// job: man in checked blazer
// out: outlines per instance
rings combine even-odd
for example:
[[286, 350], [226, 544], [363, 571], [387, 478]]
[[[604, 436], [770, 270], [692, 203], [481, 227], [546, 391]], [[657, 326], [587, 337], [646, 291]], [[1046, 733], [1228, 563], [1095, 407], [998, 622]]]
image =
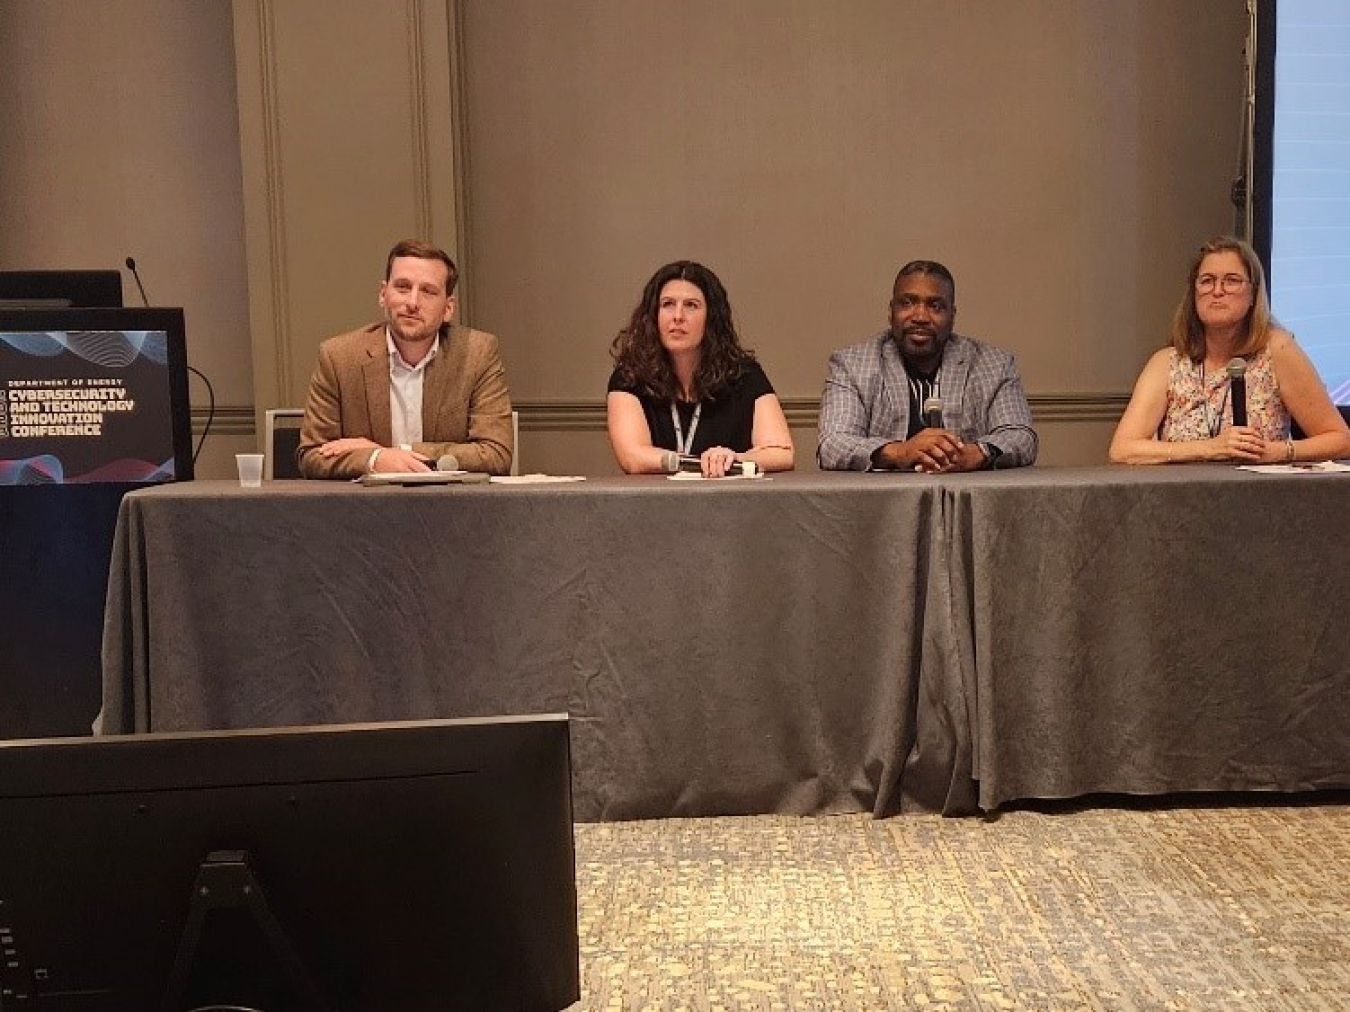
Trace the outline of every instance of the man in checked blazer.
[[1023, 466], [1034, 463], [1039, 442], [1013, 357], [1005, 351], [952, 332], [955, 318], [954, 279], [945, 265], [918, 259], [900, 268], [893, 287], [889, 328], [866, 341], [832, 353], [822, 400], [819, 427], [818, 462], [823, 470], [898, 470], [937, 473]]
[[298, 452], [300, 471], [307, 478], [353, 478], [369, 472], [421, 472], [435, 469], [439, 460], [449, 454], [461, 470], [508, 474], [513, 453], [510, 398], [495, 336], [451, 324], [455, 308], [456, 266], [446, 252], [417, 240], [404, 240], [390, 250], [378, 296], [385, 320], [327, 340], [321, 345], [306, 404]]

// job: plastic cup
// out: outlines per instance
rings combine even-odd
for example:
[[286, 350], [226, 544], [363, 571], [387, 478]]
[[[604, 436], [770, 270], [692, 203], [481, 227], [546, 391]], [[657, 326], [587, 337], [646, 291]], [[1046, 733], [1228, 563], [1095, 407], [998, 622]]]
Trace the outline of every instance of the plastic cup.
[[244, 487], [261, 487], [264, 455], [260, 453], [241, 453], [236, 455], [237, 466], [240, 485]]

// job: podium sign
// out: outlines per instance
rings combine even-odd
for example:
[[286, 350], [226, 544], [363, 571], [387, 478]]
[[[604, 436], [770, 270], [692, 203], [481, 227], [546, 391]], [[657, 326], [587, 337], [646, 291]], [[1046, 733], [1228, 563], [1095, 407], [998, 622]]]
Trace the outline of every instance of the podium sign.
[[123, 483], [150, 483], [192, 479], [191, 426], [187, 387], [182, 309], [89, 309], [0, 310], [0, 485]]

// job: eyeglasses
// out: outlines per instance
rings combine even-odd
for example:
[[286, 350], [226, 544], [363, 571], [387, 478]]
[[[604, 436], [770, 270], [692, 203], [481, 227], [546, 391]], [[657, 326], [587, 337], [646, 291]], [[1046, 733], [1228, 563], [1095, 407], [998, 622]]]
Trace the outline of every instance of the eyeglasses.
[[1236, 293], [1241, 291], [1252, 282], [1246, 277], [1234, 274], [1228, 274], [1220, 277], [1208, 274], [1196, 277], [1195, 288], [1198, 293], [1208, 293], [1217, 290], [1224, 293]]

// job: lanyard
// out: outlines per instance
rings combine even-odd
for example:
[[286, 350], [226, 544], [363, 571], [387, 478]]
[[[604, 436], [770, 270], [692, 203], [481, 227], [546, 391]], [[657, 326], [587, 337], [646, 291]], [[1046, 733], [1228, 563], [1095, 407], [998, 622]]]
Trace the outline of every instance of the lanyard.
[[1198, 366], [1204, 421], [1210, 438], [1216, 437], [1221, 428], [1231, 389], [1231, 383], [1225, 387], [1223, 397], [1218, 408], [1217, 415], [1211, 416], [1209, 391], [1206, 384], [1205, 375], [1204, 360], [1202, 359]]
[[672, 400], [670, 410], [675, 432], [677, 453], [687, 455], [691, 454], [694, 437], [701, 415], [702, 401], [697, 404], [692, 415], [690, 427], [687, 437], [685, 436], [676, 403]]

